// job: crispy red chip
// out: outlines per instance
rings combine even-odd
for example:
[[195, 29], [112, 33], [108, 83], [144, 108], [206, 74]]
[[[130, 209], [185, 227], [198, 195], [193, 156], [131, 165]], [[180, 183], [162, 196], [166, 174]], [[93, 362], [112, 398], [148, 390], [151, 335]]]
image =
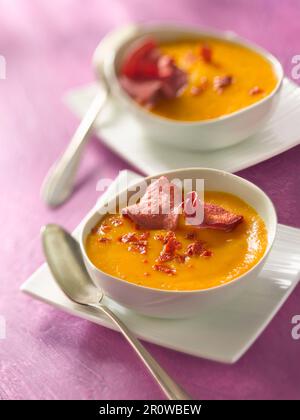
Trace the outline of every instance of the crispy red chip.
[[148, 39], [144, 41], [139, 43], [133, 50], [129, 52], [123, 63], [121, 70], [121, 74], [133, 79], [145, 77], [147, 74], [157, 78], [158, 74], [158, 70], [153, 59], [153, 50], [157, 49], [157, 44], [155, 40], [151, 39]]
[[204, 203], [204, 221], [201, 227], [206, 227], [228, 231], [232, 230], [239, 224], [243, 221], [243, 216], [231, 212], [226, 210], [220, 206], [208, 203]]
[[149, 185], [139, 203], [125, 208], [121, 213], [125, 214], [142, 229], [163, 229], [172, 231], [176, 229], [178, 222], [179, 214], [178, 209], [181, 204], [181, 191], [165, 177], [161, 177]]
[[161, 80], [150, 80], [138, 81], [130, 79], [124, 75], [119, 78], [121, 85], [126, 92], [141, 105], [149, 105], [154, 104], [161, 90], [162, 84]]
[[147, 39], [137, 45], [134, 49], [129, 52], [122, 65], [119, 78], [121, 84], [125, 91], [139, 103], [143, 105], [150, 106], [154, 104], [160, 97], [173, 98], [179, 94], [187, 82], [187, 74], [176, 66], [174, 60], [169, 56], [161, 53], [155, 40]]
[[[191, 223], [192, 220], [187, 221], [197, 227], [202, 228], [219, 229], [217, 230], [231, 231], [239, 224], [243, 221], [243, 215], [238, 215], [225, 209], [222, 207], [214, 204], [208, 203], [204, 203], [203, 206], [204, 206], [203, 221], [198, 224]], [[193, 191], [193, 192], [188, 194], [186, 201], [184, 204], [185, 215], [190, 219], [194, 218], [192, 213], [190, 209], [197, 208], [201, 205], [197, 192]], [[187, 215], [186, 212], [186, 208], [189, 210]]]

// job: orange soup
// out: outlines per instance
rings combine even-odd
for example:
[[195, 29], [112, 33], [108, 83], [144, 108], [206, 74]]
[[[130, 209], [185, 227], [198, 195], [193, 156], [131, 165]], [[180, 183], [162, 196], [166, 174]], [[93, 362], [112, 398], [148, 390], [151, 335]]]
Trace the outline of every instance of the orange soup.
[[[174, 59], [177, 66], [188, 74], [188, 83], [186, 88], [177, 98], [170, 100], [163, 98], [157, 102], [151, 111], [163, 117], [184, 121], [199, 121], [223, 116], [244, 108], [262, 99], [273, 91], [277, 83], [277, 78], [270, 63], [264, 57], [249, 49], [233, 43], [214, 39], [206, 39], [199, 41], [178, 41], [159, 45], [162, 52], [170, 56]], [[229, 83], [222, 87], [218, 87], [227, 76]]]
[[277, 83], [277, 78], [270, 63], [261, 55], [247, 48], [230, 42], [210, 38], [197, 41], [179, 41], [160, 44], [160, 48], [163, 53], [173, 58], [178, 68], [186, 72], [188, 76], [188, 82], [186, 88], [174, 99], [161, 98], [150, 111], [158, 115], [171, 119], [185, 121], [195, 121], [206, 120], [230, 114], [254, 103], [269, 95], [274, 89]]
[[[205, 193], [205, 201], [220, 206], [234, 213], [243, 215], [243, 222], [230, 232], [201, 228], [201, 229], [185, 224], [184, 216], [180, 215], [179, 224], [175, 232], [170, 232], [163, 230], [148, 230], [138, 229], [130, 219], [121, 215], [106, 215], [88, 235], [85, 246], [88, 257], [96, 267], [111, 275], [139, 285], [166, 290], [197, 290], [210, 288], [227, 283], [251, 269], [264, 255], [267, 245], [267, 232], [264, 222], [253, 208], [236, 196], [222, 192], [210, 191]], [[159, 264], [164, 241], [167, 235], [173, 235], [179, 245], [176, 258], [166, 264]], [[201, 245], [201, 252], [194, 256], [190, 251], [196, 243]]]

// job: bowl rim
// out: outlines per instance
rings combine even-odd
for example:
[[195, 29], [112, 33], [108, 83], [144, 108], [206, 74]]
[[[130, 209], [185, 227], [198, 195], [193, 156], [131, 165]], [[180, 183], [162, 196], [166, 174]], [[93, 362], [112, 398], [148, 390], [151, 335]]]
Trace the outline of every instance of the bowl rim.
[[[267, 50], [260, 46], [242, 37], [231, 31], [221, 31], [210, 29], [200, 29], [194, 26], [178, 25], [180, 24], [161, 23], [155, 24], [151, 24], [136, 25], [136, 31], [129, 38], [125, 38], [113, 51], [106, 55], [103, 65], [105, 77], [109, 82], [112, 87], [113, 92], [144, 117], [153, 122], [159, 122], [168, 126], [172, 126], [195, 127], [193, 126], [205, 127], [214, 124], [222, 123], [226, 121], [244, 114], [272, 99], [280, 91], [284, 77], [283, 67], [277, 58]], [[179, 120], [175, 120], [152, 113], [148, 111], [127, 94], [120, 84], [117, 74], [115, 65], [115, 61], [120, 49], [130, 42], [134, 42], [138, 39], [145, 37], [150, 32], [166, 32], [169, 31], [177, 31], [183, 34], [194, 34], [205, 37], [209, 37], [237, 44], [247, 48], [257, 53], [263, 57], [270, 63], [277, 78], [277, 83], [274, 89], [265, 97], [250, 105], [228, 114], [206, 120], [193, 121]]]
[[[86, 228], [86, 226], [90, 221], [97, 214], [99, 209], [95, 209], [84, 221], [83, 225], [80, 232], [80, 240], [79, 240], [81, 251], [85, 259], [92, 268], [102, 275], [108, 276], [112, 279], [135, 288], [146, 290], [154, 292], [158, 292], [169, 295], [187, 294], [203, 294], [232, 285], [240, 281], [246, 277], [265, 261], [273, 245], [276, 236], [278, 220], [275, 206], [269, 197], [263, 190], [253, 183], [241, 177], [226, 171], [211, 168], [197, 167], [190, 168], [183, 168], [166, 171], [145, 177], [142, 179], [147, 182], [151, 180], [151, 179], [178, 173], [185, 171], [207, 171], [217, 173], [222, 176], [229, 176], [234, 180], [245, 184], [251, 188], [263, 198], [270, 208], [272, 215], [272, 222], [274, 229], [273, 237], [269, 240], [265, 251], [262, 257], [248, 271], [226, 283], [204, 289], [186, 290], [168, 290], [141, 285], [129, 281], [109, 274], [95, 266], [88, 256], [86, 252], [84, 241], [84, 235]], [[109, 205], [110, 202], [119, 195], [120, 195], [130, 187], [131, 189], [142, 181], [140, 180], [129, 186], [120, 192], [111, 199], [104, 203]], [[105, 216], [99, 214], [99, 219], [97, 223]]]

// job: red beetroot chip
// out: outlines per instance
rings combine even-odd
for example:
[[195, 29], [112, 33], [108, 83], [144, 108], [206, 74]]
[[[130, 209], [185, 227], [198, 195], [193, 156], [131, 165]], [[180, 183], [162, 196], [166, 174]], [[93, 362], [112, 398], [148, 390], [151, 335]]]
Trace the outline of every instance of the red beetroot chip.
[[204, 219], [202, 227], [206, 227], [228, 231], [232, 231], [235, 227], [243, 221], [243, 216], [230, 212], [226, 210], [220, 206], [208, 203], [204, 203]]
[[143, 229], [163, 229], [172, 231], [176, 229], [178, 222], [179, 214], [178, 210], [181, 204], [181, 191], [165, 177], [161, 177], [149, 185], [139, 203], [125, 208], [122, 213], [126, 215], [138, 226]]
[[124, 90], [134, 99], [140, 104], [148, 106], [152, 106], [160, 97], [171, 98], [177, 97], [181, 90], [187, 84], [187, 74], [176, 66], [173, 59], [169, 56], [161, 54], [161, 53], [155, 40], [148, 39], [136, 45], [136, 47], [128, 53], [121, 68], [119, 80]]
[[[198, 224], [190, 223], [200, 228], [206, 228], [222, 230], [227, 231], [231, 231], [239, 224], [243, 221], [243, 216], [234, 213], [226, 210], [222, 207], [214, 204], [208, 203], [204, 203], [203, 206], [204, 206], [203, 221]], [[191, 204], [195, 209], [199, 207], [201, 203], [197, 194], [194, 190], [192, 193], [188, 194], [184, 207], [186, 207], [187, 202], [189, 207], [189, 213], [185, 215], [190, 219], [194, 218], [190, 210]]]
[[121, 74], [130, 78], [135, 79], [140, 78], [149, 77], [153, 78], [158, 77], [158, 69], [156, 65], [155, 54], [152, 53], [157, 49], [157, 44], [155, 40], [151, 39], [148, 39], [138, 44], [134, 49], [129, 52], [123, 63], [121, 70]]
[[160, 80], [156, 80], [136, 81], [123, 76], [119, 78], [121, 85], [126, 92], [137, 102], [142, 105], [151, 105], [155, 103], [159, 94], [162, 86], [162, 82]]

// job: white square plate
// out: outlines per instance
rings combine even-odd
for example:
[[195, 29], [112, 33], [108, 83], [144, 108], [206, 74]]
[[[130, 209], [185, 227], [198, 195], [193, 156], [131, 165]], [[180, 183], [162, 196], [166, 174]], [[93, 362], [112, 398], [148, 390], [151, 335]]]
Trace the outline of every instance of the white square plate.
[[[113, 99], [109, 101], [99, 118], [95, 131], [98, 137], [111, 149], [143, 173], [148, 174], [154, 174], [168, 170], [189, 167], [204, 167], [220, 169], [232, 172], [238, 171], [268, 159], [297, 145], [300, 141], [300, 88], [295, 84], [286, 78], [283, 82], [281, 95], [278, 107], [267, 125], [257, 134], [234, 146], [212, 152], [185, 151], [174, 148], [170, 154], [170, 148], [144, 137], [131, 114], [119, 108]], [[93, 84], [76, 89], [68, 93], [64, 99], [67, 105], [78, 117], [82, 118], [97, 91], [97, 86]]]
[[[263, 270], [257, 279], [249, 284], [248, 288], [225, 305], [203, 310], [197, 317], [181, 320], [166, 320], [144, 317], [120, 306], [111, 300], [107, 300], [108, 304], [139, 337], [147, 341], [169, 348], [197, 356], [225, 363], [234, 363], [244, 354], [266, 327], [286, 300], [297, 284], [300, 274], [300, 229], [279, 225], [278, 232], [274, 245]], [[115, 328], [112, 324], [100, 314], [93, 310], [74, 304], [67, 299], [57, 286], [45, 263], [22, 285], [22, 291], [34, 297], [72, 314], [110, 328]], [[116, 182], [123, 182], [126, 175], [130, 182], [137, 181], [138, 175], [131, 172], [124, 171], [100, 199], [103, 203], [111, 195]], [[75, 235], [79, 233], [80, 224], [75, 231]]]

